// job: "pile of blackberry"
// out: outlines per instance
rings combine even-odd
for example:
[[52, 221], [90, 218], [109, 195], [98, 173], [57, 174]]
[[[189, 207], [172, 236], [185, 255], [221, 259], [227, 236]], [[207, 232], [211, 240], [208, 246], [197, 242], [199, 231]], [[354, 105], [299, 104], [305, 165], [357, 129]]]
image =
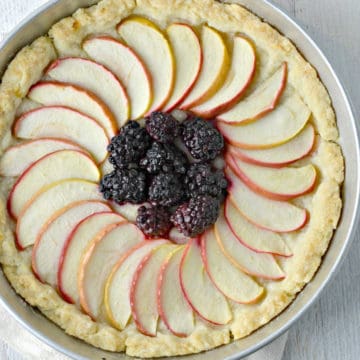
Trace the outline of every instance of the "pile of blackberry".
[[[157, 111], [146, 118], [145, 127], [140, 126], [138, 121], [129, 121], [117, 136], [113, 137], [107, 149], [109, 153], [109, 160], [113, 167], [113, 171], [102, 178], [100, 184], [100, 189], [105, 199], [114, 201], [120, 204], [128, 202], [136, 204], [147, 203], [139, 208], [136, 221], [137, 225], [147, 236], [154, 237], [166, 236], [173, 225], [186, 236], [191, 237], [197, 236], [214, 223], [219, 215], [220, 206], [226, 195], [227, 183], [223, 171], [214, 168], [212, 163], [216, 157], [220, 155], [224, 147], [224, 139], [211, 122], [190, 114], [181, 124], [170, 114]], [[184, 148], [185, 152], [179, 148]]]

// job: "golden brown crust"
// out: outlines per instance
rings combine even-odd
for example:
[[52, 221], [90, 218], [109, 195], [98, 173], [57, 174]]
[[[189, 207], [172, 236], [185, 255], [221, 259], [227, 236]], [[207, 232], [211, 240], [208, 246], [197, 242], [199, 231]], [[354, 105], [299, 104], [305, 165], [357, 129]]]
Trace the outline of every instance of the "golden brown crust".
[[268, 284], [267, 295], [261, 302], [251, 305], [233, 305], [234, 319], [228, 327], [218, 328], [208, 327], [198, 320], [195, 332], [189, 338], [179, 338], [170, 334], [162, 325], [156, 338], [142, 336], [132, 324], [121, 332], [106, 324], [95, 323], [75, 307], [64, 302], [52, 288], [37, 281], [30, 268], [30, 251], [19, 253], [14, 245], [11, 223], [7, 216], [5, 201], [10, 184], [5, 182], [1, 188], [0, 218], [2, 238], [0, 242], [0, 260], [6, 275], [16, 291], [32, 305], [37, 307], [49, 318], [70, 334], [98, 347], [112, 351], [124, 351], [133, 356], [148, 357], [167, 356], [194, 353], [215, 347], [230, 342], [230, 332], [236, 340], [249, 334], [270, 320], [285, 308], [315, 273], [327, 248], [340, 215], [341, 207], [340, 187], [344, 176], [344, 166], [340, 148], [335, 142], [338, 136], [334, 113], [328, 94], [311, 65], [304, 60], [292, 43], [273, 28], [245, 9], [235, 4], [221, 4], [211, 0], [137, 0], [104, 0], [89, 9], [80, 9], [71, 17], [65, 18], [53, 26], [49, 33], [51, 40], [47, 37], [41, 37], [19, 52], [6, 71], [0, 89], [0, 135], [3, 150], [11, 141], [9, 128], [14, 120], [15, 113], [30, 86], [40, 79], [45, 68], [57, 56], [86, 56], [81, 47], [83, 40], [93, 34], [109, 34], [116, 37], [115, 25], [132, 13], [143, 15], [155, 20], [163, 27], [172, 20], [185, 21], [194, 25], [206, 23], [222, 32], [243, 33], [255, 42], [258, 54], [258, 72], [256, 76], [255, 85], [267, 77], [284, 61], [288, 62], [289, 70], [288, 82], [299, 94], [312, 112], [312, 120], [318, 134], [318, 146], [311, 159], [319, 171], [319, 183], [313, 194], [301, 200], [310, 214], [310, 223], [295, 236], [283, 236], [295, 255], [291, 258], [280, 261], [287, 275], [285, 280]]

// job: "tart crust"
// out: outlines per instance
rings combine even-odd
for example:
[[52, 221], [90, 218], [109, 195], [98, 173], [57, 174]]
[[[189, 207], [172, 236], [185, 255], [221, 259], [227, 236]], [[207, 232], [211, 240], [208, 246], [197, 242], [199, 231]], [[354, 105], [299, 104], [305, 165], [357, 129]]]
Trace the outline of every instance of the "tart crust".
[[12, 180], [3, 181], [0, 190], [0, 224], [1, 228], [0, 257], [4, 272], [17, 293], [71, 335], [80, 338], [92, 345], [110, 351], [125, 351], [129, 355], [141, 357], [153, 357], [179, 355], [195, 353], [228, 343], [231, 338], [238, 339], [247, 335], [268, 322], [288, 306], [305, 284], [310, 281], [320, 264], [337, 224], [342, 207], [340, 189], [344, 176], [344, 166], [340, 147], [336, 143], [338, 136], [334, 112], [327, 92], [312, 66], [304, 60], [292, 43], [272, 27], [244, 8], [236, 4], [223, 4], [210, 0], [104, 0], [90, 8], [77, 10], [71, 17], [64, 18], [53, 26], [48, 35], [39, 38], [18, 53], [5, 72], [0, 89], [0, 135], [2, 151], [15, 141], [11, 135], [11, 127], [18, 109], [29, 88], [40, 79], [49, 63], [57, 57], [70, 56], [87, 57], [80, 46], [84, 39], [95, 34], [109, 34], [114, 37], [119, 37], [114, 28], [121, 20], [132, 14], [144, 15], [164, 27], [171, 21], [183, 21], [195, 26], [205, 23], [225, 33], [241, 33], [253, 40], [258, 53], [258, 71], [254, 82], [255, 86], [266, 77], [284, 61], [288, 63], [288, 86], [295, 89], [312, 112], [312, 121], [317, 133], [317, 145], [311, 159], [319, 171], [319, 182], [314, 192], [298, 200], [308, 211], [310, 220], [305, 229], [284, 237], [295, 255], [279, 262], [287, 275], [281, 282], [266, 282], [267, 295], [260, 302], [252, 305], [232, 304], [234, 319], [228, 326], [212, 327], [198, 320], [194, 334], [184, 339], [170, 334], [161, 323], [157, 337], [148, 337], [138, 332], [133, 323], [121, 332], [104, 323], [96, 323], [74, 306], [64, 302], [53, 288], [38, 281], [31, 271], [31, 258], [29, 249], [19, 253], [14, 245], [13, 224], [6, 212], [6, 201]]

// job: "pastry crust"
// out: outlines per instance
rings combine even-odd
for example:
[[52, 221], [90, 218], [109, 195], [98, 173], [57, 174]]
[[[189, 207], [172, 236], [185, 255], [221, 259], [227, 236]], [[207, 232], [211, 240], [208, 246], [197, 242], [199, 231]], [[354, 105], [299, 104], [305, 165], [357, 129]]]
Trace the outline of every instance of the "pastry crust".
[[142, 15], [152, 19], [162, 27], [173, 21], [182, 21], [197, 26], [205, 23], [225, 33], [241, 33], [253, 40], [258, 53], [258, 72], [253, 86], [257, 85], [285, 61], [288, 65], [288, 84], [295, 89], [312, 112], [312, 121], [318, 134], [317, 147], [311, 159], [319, 171], [319, 183], [314, 192], [300, 201], [310, 214], [310, 220], [306, 227], [295, 234], [284, 237], [294, 254], [291, 258], [279, 261], [287, 276], [284, 280], [266, 284], [267, 294], [261, 302], [251, 305], [232, 304], [234, 319], [227, 327], [211, 327], [198, 320], [194, 334], [186, 338], [180, 338], [170, 334], [161, 323], [158, 336], [153, 338], [142, 335], [132, 323], [121, 332], [104, 323], [96, 323], [74, 306], [64, 302], [53, 288], [38, 281], [31, 271], [29, 249], [22, 252], [17, 251], [14, 244], [13, 225], [7, 214], [5, 202], [12, 180], [4, 181], [1, 186], [0, 219], [1, 226], [0, 257], [4, 272], [14, 288], [27, 302], [38, 308], [50, 319], [61, 327], [69, 334], [84, 340], [93, 346], [112, 351], [124, 351], [131, 356], [152, 357], [191, 354], [229, 343], [231, 338], [238, 339], [247, 335], [266, 323], [288, 306], [305, 284], [310, 281], [320, 264], [337, 224], [341, 210], [340, 188], [344, 177], [344, 166], [340, 147], [335, 143], [338, 137], [335, 117], [328, 94], [311, 65], [305, 61], [290, 41], [253, 14], [236, 4], [223, 4], [210, 0], [104, 0], [88, 9], [80, 9], [71, 16], [60, 21], [51, 28], [48, 36], [41, 37], [18, 53], [5, 72], [0, 89], [0, 135], [2, 152], [13, 142], [10, 129], [17, 110], [30, 87], [40, 79], [49, 63], [57, 57], [70, 56], [87, 57], [80, 44], [88, 37], [100, 34], [109, 34], [114, 37], [120, 37], [115, 30], [115, 25], [131, 14]]

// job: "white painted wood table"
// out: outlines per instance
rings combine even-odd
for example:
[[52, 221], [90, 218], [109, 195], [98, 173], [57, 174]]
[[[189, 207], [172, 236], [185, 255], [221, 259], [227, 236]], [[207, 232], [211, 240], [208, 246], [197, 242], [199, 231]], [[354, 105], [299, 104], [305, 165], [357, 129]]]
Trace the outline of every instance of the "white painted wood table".
[[[290, 329], [282, 360], [360, 360], [360, 229], [358, 229], [356, 236], [348, 254], [340, 270], [333, 281], [325, 290], [317, 302], [297, 324]], [[278, 5], [299, 22], [308, 33], [318, 44], [330, 61], [346, 89], [352, 102], [356, 118], [360, 121], [360, 0], [271, 0], [274, 4]], [[0, 360], [23, 360], [22, 356], [13, 352], [4, 345], [0, 345]], [[9, 25], [13, 26], [17, 23], [7, 24], [2, 21], [7, 6], [12, 0], [0, 0], [0, 33], [9, 30]], [[43, 1], [21, 0], [19, 7], [21, 13], [25, 14]]]

